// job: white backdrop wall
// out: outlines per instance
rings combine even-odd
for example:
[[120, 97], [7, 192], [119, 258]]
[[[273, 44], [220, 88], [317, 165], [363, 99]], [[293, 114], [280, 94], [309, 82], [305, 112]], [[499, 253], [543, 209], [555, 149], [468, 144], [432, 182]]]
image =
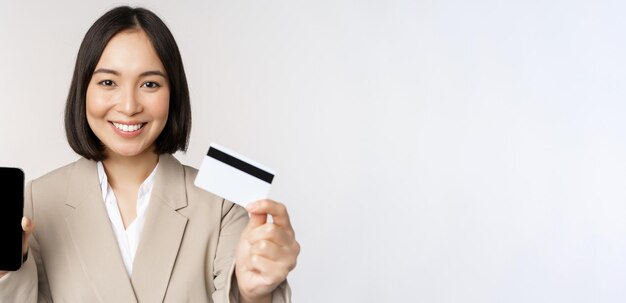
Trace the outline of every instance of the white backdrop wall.
[[[168, 23], [181, 48], [191, 90], [194, 124], [188, 153], [176, 155], [183, 162], [198, 167], [209, 143], [215, 141], [267, 164], [279, 171], [271, 197], [287, 204], [303, 250], [296, 270], [290, 276], [295, 302], [624, 302], [626, 298], [626, 89], [626, 26], [624, 1], [262, 1], [130, 1], [152, 9]], [[96, 18], [120, 2], [58, 1], [3, 1], [0, 5], [0, 165], [22, 167], [30, 180], [77, 158], [65, 141], [62, 116], [76, 53], [84, 33]]]

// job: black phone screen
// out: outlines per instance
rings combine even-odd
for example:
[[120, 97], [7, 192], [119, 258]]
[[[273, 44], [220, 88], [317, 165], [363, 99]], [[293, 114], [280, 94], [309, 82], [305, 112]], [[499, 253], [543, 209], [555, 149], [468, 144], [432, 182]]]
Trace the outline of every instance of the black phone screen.
[[21, 224], [21, 220], [23, 215], [24, 195], [24, 175], [21, 169], [0, 167], [0, 270], [9, 271], [14, 271], [19, 269], [22, 264], [22, 240], [23, 238]]

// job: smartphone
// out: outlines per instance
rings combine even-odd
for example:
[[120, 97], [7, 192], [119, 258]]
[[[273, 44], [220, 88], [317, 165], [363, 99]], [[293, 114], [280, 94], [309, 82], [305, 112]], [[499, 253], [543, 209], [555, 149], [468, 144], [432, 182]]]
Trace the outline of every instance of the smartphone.
[[24, 198], [24, 174], [22, 170], [18, 168], [14, 168], [0, 167], [0, 265], [0, 271], [16, 271], [22, 266], [22, 251], [23, 231], [21, 225], [21, 221], [23, 216]]

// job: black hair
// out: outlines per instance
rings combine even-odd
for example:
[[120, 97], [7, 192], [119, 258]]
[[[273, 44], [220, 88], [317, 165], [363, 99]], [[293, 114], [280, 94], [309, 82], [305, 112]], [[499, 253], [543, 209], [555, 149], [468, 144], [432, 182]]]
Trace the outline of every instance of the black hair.
[[74, 151], [85, 158], [98, 161], [105, 159], [104, 146], [91, 129], [86, 119], [86, 92], [94, 71], [106, 46], [113, 36], [125, 30], [134, 29], [141, 29], [146, 33], [164, 67], [168, 78], [170, 89], [169, 112], [167, 122], [161, 134], [157, 137], [155, 150], [157, 154], [172, 153], [179, 151], [186, 151], [191, 127], [191, 108], [188, 87], [181, 56], [174, 38], [169, 29], [157, 15], [147, 9], [122, 6], [108, 11], [95, 22], [87, 32], [80, 46], [65, 109], [65, 128], [68, 141]]

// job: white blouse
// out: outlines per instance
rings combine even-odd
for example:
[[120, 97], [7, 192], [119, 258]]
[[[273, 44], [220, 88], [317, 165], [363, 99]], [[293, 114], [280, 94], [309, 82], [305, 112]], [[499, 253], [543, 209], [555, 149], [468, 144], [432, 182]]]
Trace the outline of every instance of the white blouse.
[[97, 169], [103, 198], [112, 227], [115, 234], [123, 261], [129, 277], [131, 276], [132, 272], [133, 261], [136, 253], [145, 219], [145, 213], [149, 203], [151, 195], [158, 164], [151, 173], [141, 185], [138, 192], [137, 203], [136, 208], [137, 216], [133, 222], [129, 224], [127, 229], [125, 229], [114, 192], [109, 184], [102, 162], [97, 162]]

